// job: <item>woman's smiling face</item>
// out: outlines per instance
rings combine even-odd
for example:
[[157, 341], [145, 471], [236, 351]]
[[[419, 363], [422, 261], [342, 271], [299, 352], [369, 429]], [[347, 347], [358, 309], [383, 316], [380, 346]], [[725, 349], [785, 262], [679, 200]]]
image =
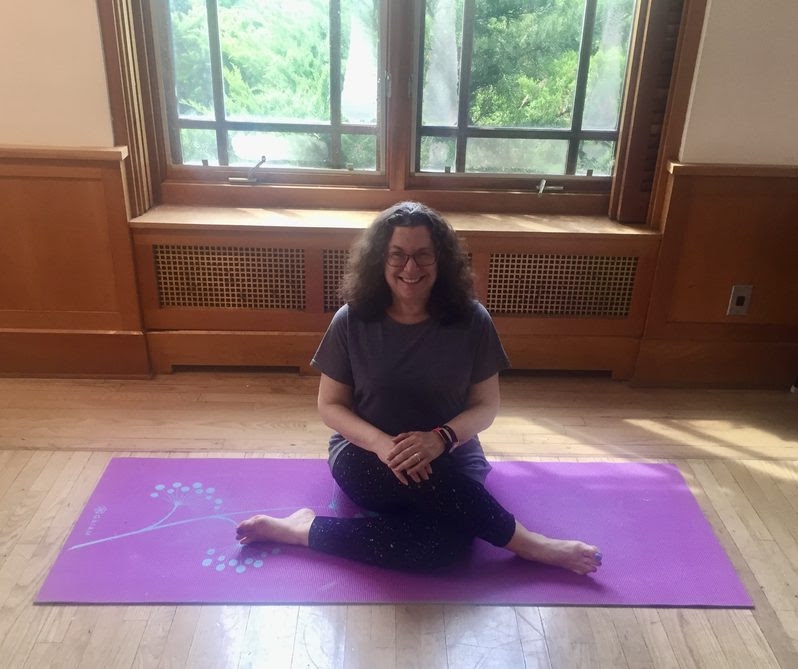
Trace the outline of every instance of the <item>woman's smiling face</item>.
[[408, 305], [425, 306], [437, 277], [437, 266], [436, 262], [420, 267], [412, 256], [403, 266], [393, 266], [387, 263], [387, 254], [400, 253], [410, 256], [435, 254], [435, 250], [429, 230], [424, 224], [410, 227], [395, 226], [386, 250], [385, 279], [393, 296], [394, 303], [403, 303]]

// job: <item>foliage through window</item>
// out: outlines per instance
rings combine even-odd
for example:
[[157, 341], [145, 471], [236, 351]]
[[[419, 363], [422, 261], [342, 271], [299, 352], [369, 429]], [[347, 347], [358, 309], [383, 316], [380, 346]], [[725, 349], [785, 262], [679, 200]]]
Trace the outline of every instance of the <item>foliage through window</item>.
[[170, 41], [171, 79], [166, 90], [172, 158], [178, 164], [252, 165], [265, 155], [267, 167], [377, 169], [378, 68], [378, 31], [377, 2], [370, 0], [171, 0], [164, 24], [170, 27], [164, 38]]
[[[412, 152], [411, 170], [417, 174], [532, 175], [611, 175], [635, 0], [206, 0], [153, 0], [154, 24], [162, 27], [159, 37], [170, 152], [172, 164], [251, 167], [265, 157], [264, 167], [300, 172], [329, 170], [379, 174], [385, 171], [386, 127], [397, 120], [389, 115], [388, 95], [414, 95], [415, 103], [406, 105], [413, 134], [405, 143]], [[416, 13], [416, 35], [389, 34], [385, 2]], [[397, 80], [388, 52], [416, 62], [414, 84]], [[400, 40], [401, 50], [389, 50], [387, 40]]]
[[430, 0], [426, 1], [423, 54], [423, 78], [420, 93], [421, 122], [417, 134], [417, 170], [489, 173], [566, 174], [610, 175], [615, 143], [634, 6], [631, 0]]

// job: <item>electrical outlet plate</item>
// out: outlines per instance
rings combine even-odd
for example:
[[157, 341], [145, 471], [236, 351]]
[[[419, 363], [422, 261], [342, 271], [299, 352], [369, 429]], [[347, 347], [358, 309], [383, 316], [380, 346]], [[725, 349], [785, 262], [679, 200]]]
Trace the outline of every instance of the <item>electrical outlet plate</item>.
[[751, 299], [753, 285], [746, 285], [738, 284], [732, 286], [730, 297], [727, 309], [727, 315], [735, 315], [742, 316], [747, 315]]

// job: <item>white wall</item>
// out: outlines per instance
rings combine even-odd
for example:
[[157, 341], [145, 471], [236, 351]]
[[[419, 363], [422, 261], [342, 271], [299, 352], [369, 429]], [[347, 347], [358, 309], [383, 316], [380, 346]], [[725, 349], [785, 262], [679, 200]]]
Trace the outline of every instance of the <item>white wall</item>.
[[680, 158], [683, 162], [798, 165], [798, 0], [710, 0]]
[[0, 144], [11, 145], [79, 146], [106, 147], [114, 145], [103, 57], [95, 0], [0, 0]]

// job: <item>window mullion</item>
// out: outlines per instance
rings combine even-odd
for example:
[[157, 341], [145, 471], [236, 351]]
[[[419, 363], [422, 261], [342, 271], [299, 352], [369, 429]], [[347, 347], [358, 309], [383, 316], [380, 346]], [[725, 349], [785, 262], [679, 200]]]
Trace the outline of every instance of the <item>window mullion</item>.
[[461, 59], [459, 81], [458, 120], [458, 127], [456, 149], [456, 159], [455, 172], [465, 172], [465, 163], [468, 127], [469, 121], [470, 86], [473, 49], [475, 11], [475, 0], [464, 0]]
[[426, 21], [426, 0], [421, 0], [421, 4], [419, 12], [416, 60], [418, 64], [418, 69], [415, 81], [416, 82], [415, 107], [415, 128], [414, 137], [415, 147], [413, 172], [418, 173], [421, 169], [421, 156], [423, 116], [423, 90], [425, 77], [424, 64]]
[[166, 81], [163, 87], [164, 92], [168, 134], [169, 140], [168, 145], [172, 161], [176, 164], [182, 164], [183, 160], [180, 136], [180, 122], [175, 85], [176, 73], [176, 61], [174, 55], [174, 45], [172, 31], [172, 21], [169, 3], [154, 3], [152, 12], [158, 12], [155, 26], [161, 26], [163, 47], [160, 52], [161, 61], [164, 65], [168, 63], [168, 67], [163, 66], [163, 76]]
[[218, 14], [217, 0], [206, 0], [210, 59], [217, 147], [219, 165], [229, 165], [227, 134], [225, 123], [226, 117], [224, 96], [223, 71]]
[[576, 81], [571, 130], [572, 134], [569, 145], [566, 168], [566, 174], [575, 174], [577, 165], [579, 144], [580, 143], [587, 84], [595, 23], [597, 0], [586, 0], [578, 68]]
[[341, 135], [341, 75], [341, 11], [340, 0], [330, 0], [329, 13], [330, 80], [330, 118], [331, 122], [330, 159], [332, 168], [340, 168], [344, 166]]

